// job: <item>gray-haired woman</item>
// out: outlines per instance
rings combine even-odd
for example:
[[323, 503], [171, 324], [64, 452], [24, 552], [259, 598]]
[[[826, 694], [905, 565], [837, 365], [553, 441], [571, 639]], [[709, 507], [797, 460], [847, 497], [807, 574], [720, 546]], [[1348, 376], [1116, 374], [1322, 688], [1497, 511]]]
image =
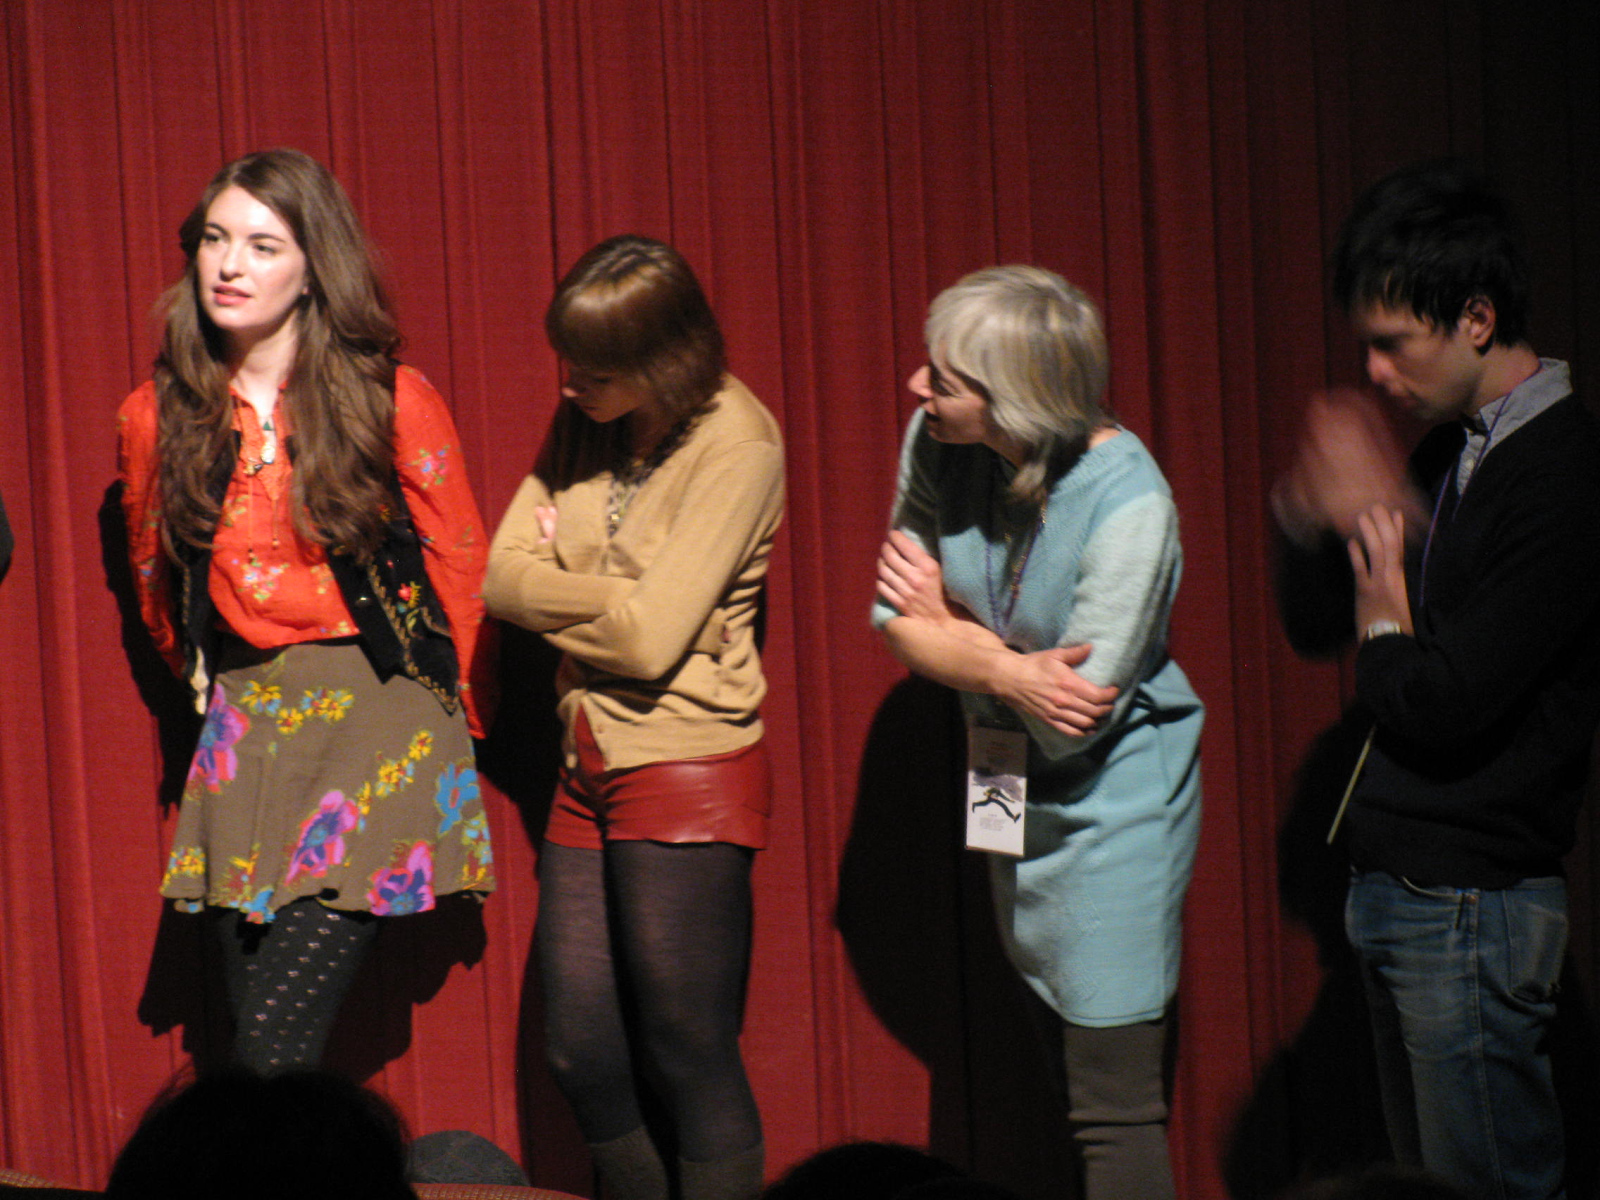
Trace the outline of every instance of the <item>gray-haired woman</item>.
[[[1181, 912], [1198, 834], [1200, 703], [1167, 650], [1168, 617], [1181, 572], [1177, 517], [1168, 486], [1146, 448], [1101, 407], [1108, 366], [1100, 314], [1082, 293], [1055, 274], [1035, 267], [1007, 266], [970, 274], [934, 300], [925, 330], [930, 359], [908, 382], [923, 402], [907, 433], [890, 533], [881, 551], [874, 618], [894, 653], [913, 671], [960, 690], [970, 732], [969, 809], [1005, 802], [1022, 823], [1015, 856], [992, 855], [992, 881], [1001, 934], [1014, 965], [1061, 1020], [1066, 1099], [1089, 1200], [1173, 1194], [1166, 1140], [1170, 1014], [1177, 986]], [[1012, 793], [985, 785], [1000, 775], [1015, 781]]]

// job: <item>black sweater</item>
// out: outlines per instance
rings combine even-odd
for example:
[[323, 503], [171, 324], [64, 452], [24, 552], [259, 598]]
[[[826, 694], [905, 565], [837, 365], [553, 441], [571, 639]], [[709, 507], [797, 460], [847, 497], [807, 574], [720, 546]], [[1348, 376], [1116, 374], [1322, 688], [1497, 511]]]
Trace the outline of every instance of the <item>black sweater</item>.
[[[1453, 471], [1465, 433], [1457, 423], [1430, 431], [1412, 457], [1412, 470], [1430, 498], [1445, 487], [1423, 582], [1420, 545], [1410, 554], [1407, 579], [1416, 637], [1378, 636], [1362, 646], [1356, 658], [1355, 695], [1377, 729], [1373, 747], [1344, 822], [1347, 850], [1356, 866], [1405, 876], [1416, 883], [1499, 888], [1532, 876], [1561, 874], [1560, 860], [1573, 844], [1575, 820], [1600, 711], [1600, 429], [1576, 398], [1569, 395], [1506, 437], [1480, 463], [1458, 503]], [[1353, 633], [1353, 583], [1345, 549], [1332, 538], [1314, 554], [1286, 547], [1280, 584], [1290, 639], [1304, 651], [1327, 650]]]

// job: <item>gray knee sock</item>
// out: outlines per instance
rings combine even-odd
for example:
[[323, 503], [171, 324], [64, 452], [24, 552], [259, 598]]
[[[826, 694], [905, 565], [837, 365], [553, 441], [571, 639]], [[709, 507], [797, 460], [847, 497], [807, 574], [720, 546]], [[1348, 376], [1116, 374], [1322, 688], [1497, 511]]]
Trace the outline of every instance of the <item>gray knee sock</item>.
[[600, 1194], [603, 1200], [668, 1200], [669, 1190], [664, 1164], [646, 1128], [641, 1125], [623, 1136], [601, 1143], [591, 1143], [589, 1147], [600, 1183]]
[[1166, 1138], [1167, 1107], [1163, 1066], [1167, 1022], [1157, 1021], [1110, 1028], [1089, 1028], [1067, 1024], [1064, 1031], [1069, 1121], [1084, 1166], [1084, 1200], [1170, 1200], [1175, 1194]]
[[707, 1162], [679, 1160], [680, 1200], [752, 1200], [761, 1192], [764, 1173], [764, 1142], [757, 1142], [753, 1147], [730, 1156]]

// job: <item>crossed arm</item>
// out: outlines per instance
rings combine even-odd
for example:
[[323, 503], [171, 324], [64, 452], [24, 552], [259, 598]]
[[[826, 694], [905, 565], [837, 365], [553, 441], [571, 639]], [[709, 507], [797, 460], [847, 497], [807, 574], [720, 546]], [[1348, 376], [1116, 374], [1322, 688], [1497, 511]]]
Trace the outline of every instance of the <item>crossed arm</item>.
[[528, 477], [496, 535], [484, 591], [490, 613], [541, 633], [553, 646], [602, 671], [639, 679], [656, 680], [676, 665], [689, 651], [722, 636], [718, 611], [736, 582], [763, 559], [783, 507], [782, 448], [768, 442], [742, 442], [696, 461], [667, 533], [637, 579], [566, 568], [555, 553], [559, 531], [554, 499], [536, 476]]
[[940, 563], [908, 534], [893, 529], [880, 549], [877, 594], [900, 612], [882, 627], [891, 652], [912, 671], [959, 690], [994, 695], [1023, 716], [1031, 716], [1070, 737], [1089, 734], [1109, 715], [1119, 689], [1093, 684], [1073, 670], [1087, 659], [1092, 648], [1085, 644], [1026, 653], [1013, 649], [945, 594]]

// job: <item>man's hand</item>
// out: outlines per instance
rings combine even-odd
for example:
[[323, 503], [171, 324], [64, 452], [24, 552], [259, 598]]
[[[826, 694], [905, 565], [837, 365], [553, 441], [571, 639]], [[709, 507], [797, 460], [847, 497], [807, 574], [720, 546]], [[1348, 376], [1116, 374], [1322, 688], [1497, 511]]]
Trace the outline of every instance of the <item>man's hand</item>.
[[1347, 545], [1354, 573], [1356, 590], [1355, 621], [1358, 633], [1376, 622], [1394, 621], [1408, 635], [1414, 633], [1404, 568], [1405, 518], [1399, 511], [1378, 506], [1357, 517], [1357, 535], [1349, 539]]

